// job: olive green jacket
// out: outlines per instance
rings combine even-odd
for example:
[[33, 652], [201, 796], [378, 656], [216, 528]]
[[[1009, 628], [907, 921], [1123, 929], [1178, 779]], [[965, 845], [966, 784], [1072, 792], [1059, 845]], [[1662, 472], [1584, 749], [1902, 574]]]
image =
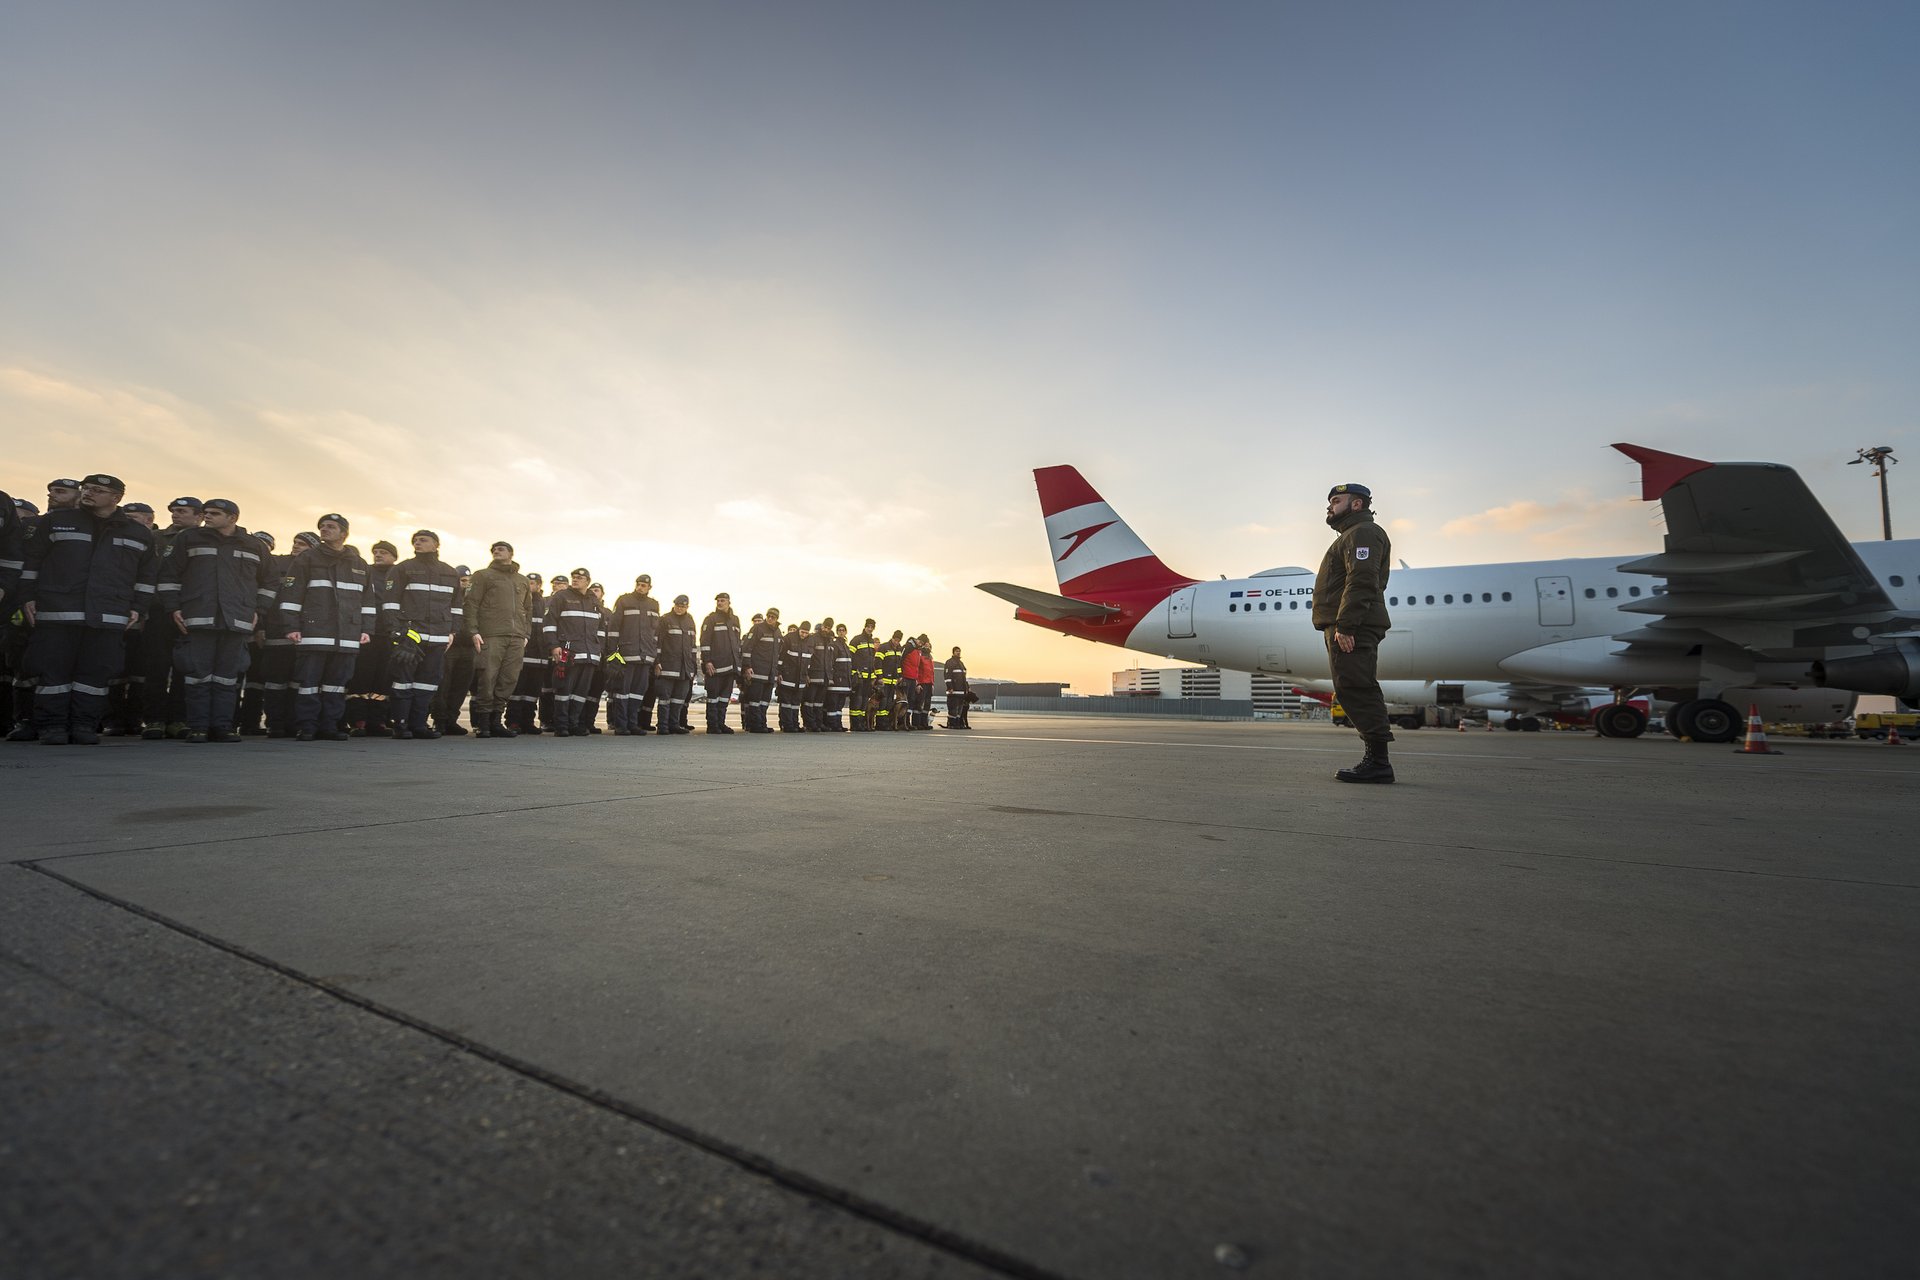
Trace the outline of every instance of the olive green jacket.
[[1384, 597], [1390, 573], [1391, 542], [1370, 511], [1358, 509], [1347, 512], [1333, 525], [1339, 535], [1327, 551], [1317, 575], [1311, 617], [1317, 630], [1335, 629], [1344, 634], [1355, 634], [1367, 629], [1384, 632], [1391, 626]]
[[504, 568], [491, 562], [471, 574], [464, 601], [463, 631], [487, 637], [509, 636], [527, 638], [531, 630], [531, 588], [527, 577], [519, 571], [517, 563], [510, 561]]

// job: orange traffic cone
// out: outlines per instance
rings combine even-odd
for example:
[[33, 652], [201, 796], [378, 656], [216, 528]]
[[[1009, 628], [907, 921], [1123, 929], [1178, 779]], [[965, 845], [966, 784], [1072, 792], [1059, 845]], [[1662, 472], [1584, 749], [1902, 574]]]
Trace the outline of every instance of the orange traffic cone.
[[1889, 724], [1886, 741], [1887, 745], [1904, 745], [1903, 739], [1899, 733], [1897, 726]]
[[1743, 745], [1735, 750], [1737, 754], [1783, 754], [1779, 751], [1769, 747], [1762, 722], [1755, 703], [1750, 705], [1747, 734]]

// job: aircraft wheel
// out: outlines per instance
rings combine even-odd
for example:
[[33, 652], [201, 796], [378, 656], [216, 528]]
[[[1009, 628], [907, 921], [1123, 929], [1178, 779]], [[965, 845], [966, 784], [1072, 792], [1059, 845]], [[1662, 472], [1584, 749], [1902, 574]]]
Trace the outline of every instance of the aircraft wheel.
[[1679, 735], [1695, 742], [1721, 744], [1732, 742], [1739, 736], [1744, 724], [1744, 719], [1735, 707], [1718, 699], [1697, 699], [1681, 704], [1670, 718], [1677, 723]]
[[1536, 733], [1541, 731], [1541, 723], [1537, 717], [1529, 716], [1522, 718], [1519, 725], [1520, 731], [1528, 733]]
[[1597, 709], [1591, 717], [1596, 730], [1604, 737], [1635, 738], [1645, 732], [1648, 718], [1639, 708], [1631, 704], [1614, 703]]
[[1520, 723], [1518, 718], [1510, 715], [1503, 723], [1503, 728], [1509, 732], [1516, 732], [1520, 731]]

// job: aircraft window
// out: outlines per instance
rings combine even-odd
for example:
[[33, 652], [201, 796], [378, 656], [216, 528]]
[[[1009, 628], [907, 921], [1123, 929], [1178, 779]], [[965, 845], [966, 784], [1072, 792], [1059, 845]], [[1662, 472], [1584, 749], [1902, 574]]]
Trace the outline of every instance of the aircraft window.
[[1390, 606], [1398, 606], [1399, 602], [1398, 597], [1390, 597]]
[[1230, 613], [1238, 611], [1238, 604], [1230, 603], [1229, 608]]
[[1592, 599], [1596, 597], [1596, 591], [1592, 588], [1586, 588], [1583, 595], [1587, 598]]
[[1289, 602], [1289, 609], [1297, 609], [1299, 606], [1299, 602], [1296, 600]]
[[1629, 588], [1629, 596], [1638, 597], [1641, 595], [1641, 588], [1637, 586], [1633, 586]]
[[1491, 602], [1493, 598], [1491, 592], [1482, 593], [1482, 602]]
[[1501, 594], [1501, 600], [1504, 602], [1511, 602], [1512, 598], [1511, 592], [1503, 591]]
[[1451, 594], [1446, 594], [1443, 599], [1443, 602], [1447, 604], [1452, 604], [1454, 601], [1454, 596]]
[[1427, 595], [1424, 602], [1430, 605], [1434, 603], [1434, 597], [1431, 595]]
[[1617, 598], [1619, 594], [1618, 587], [1608, 587], [1606, 590], [1606, 594], [1608, 598]]
[[1267, 611], [1268, 607], [1267, 603], [1263, 601], [1259, 606], [1260, 611]]
[[1904, 586], [1904, 578], [1900, 575], [1892, 575], [1889, 580], [1890, 584], [1896, 587]]

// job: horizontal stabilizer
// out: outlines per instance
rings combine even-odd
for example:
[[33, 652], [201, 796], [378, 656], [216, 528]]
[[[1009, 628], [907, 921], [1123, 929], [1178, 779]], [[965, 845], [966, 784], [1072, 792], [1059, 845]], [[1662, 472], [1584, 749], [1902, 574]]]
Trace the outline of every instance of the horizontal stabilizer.
[[1077, 600], [1009, 583], [981, 583], [976, 588], [1012, 603], [1021, 609], [1052, 621], [1073, 618], [1093, 620], [1103, 620], [1124, 613], [1120, 608]]

